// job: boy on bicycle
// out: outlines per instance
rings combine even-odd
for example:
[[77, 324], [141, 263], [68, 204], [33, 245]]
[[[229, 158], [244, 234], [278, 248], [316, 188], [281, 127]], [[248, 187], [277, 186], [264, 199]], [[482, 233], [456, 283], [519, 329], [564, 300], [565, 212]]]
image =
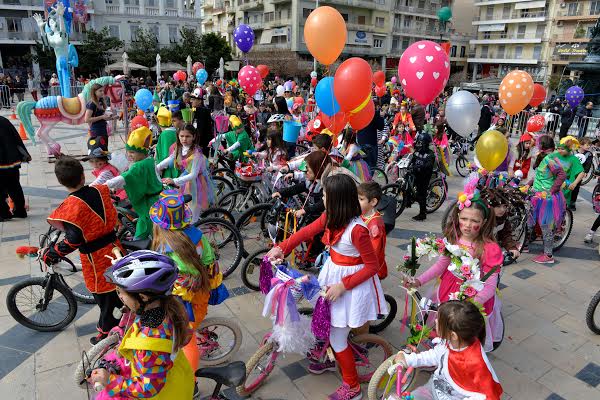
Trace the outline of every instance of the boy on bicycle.
[[69, 194], [59, 207], [51, 213], [47, 220], [49, 224], [65, 233], [64, 239], [53, 246], [42, 250], [42, 260], [49, 265], [57, 263], [64, 257], [75, 250], [79, 250], [85, 284], [87, 288], [93, 295], [100, 309], [100, 315], [97, 326], [98, 335], [90, 339], [91, 344], [95, 344], [106, 337], [109, 331], [120, 322], [114, 317], [113, 311], [123, 306], [116, 293], [115, 286], [106, 281], [103, 274], [111, 265], [111, 259], [105, 256], [112, 256], [112, 249], [121, 246], [114, 229], [117, 222], [117, 213], [111, 199], [108, 187], [104, 185], [90, 186], [85, 185], [85, 177], [82, 164], [72, 157], [64, 156], [57, 160], [55, 167], [55, 174], [60, 184], [68, 190]]

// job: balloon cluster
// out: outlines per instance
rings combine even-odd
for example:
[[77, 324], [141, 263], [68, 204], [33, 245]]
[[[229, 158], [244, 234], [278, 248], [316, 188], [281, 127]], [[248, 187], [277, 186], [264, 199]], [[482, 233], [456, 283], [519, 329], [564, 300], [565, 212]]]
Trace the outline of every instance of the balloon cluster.
[[182, 82], [186, 80], [187, 76], [186, 72], [182, 71], [183, 70], [179, 70], [173, 74], [173, 79], [176, 81], [182, 81]]

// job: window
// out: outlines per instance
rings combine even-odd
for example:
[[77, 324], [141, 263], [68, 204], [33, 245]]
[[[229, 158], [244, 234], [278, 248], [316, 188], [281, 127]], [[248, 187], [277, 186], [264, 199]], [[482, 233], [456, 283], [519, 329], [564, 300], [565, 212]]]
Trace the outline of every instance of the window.
[[520, 59], [522, 57], [523, 47], [524, 46], [516, 46], [515, 49], [515, 54], [514, 58], [516, 59]]
[[127, 5], [135, 6], [139, 6], [139, 0], [124, 0], [124, 4]]
[[169, 35], [169, 42], [172, 43], [177, 43], [178, 41], [178, 34], [179, 34], [178, 30], [178, 26], [170, 26], [168, 27]]
[[592, 1], [590, 4], [590, 15], [596, 15], [600, 14], [600, 1]]
[[510, 4], [505, 4], [503, 8], [502, 17], [503, 19], [507, 19], [510, 18], [511, 6]]
[[497, 58], [504, 58], [505, 50], [505, 45], [499, 45], [497, 49]]
[[120, 29], [119, 25], [109, 25], [108, 27], [110, 36], [115, 38], [120, 39]]
[[175, 1], [176, 0], [165, 0], [165, 7], [168, 8], [176, 8]]
[[362, 15], [357, 17], [357, 23], [361, 25], [365, 25], [366, 23], [366, 16]]
[[535, 38], [542, 38], [544, 37], [545, 29], [545, 25], [541, 25], [541, 24], [536, 27], [536, 31]]
[[575, 2], [571, 2], [573, 3], [568, 3], [567, 15], [570, 16], [577, 16], [578, 14], [579, 7], [579, 3]]
[[374, 48], [383, 48], [384, 44], [384, 39], [382, 38], [374, 38]]
[[348, 14], [346, 13], [341, 13], [342, 16], [345, 22], [348, 22]]
[[494, 6], [492, 5], [488, 5], [486, 9], [486, 17], [487, 19], [491, 19], [493, 18], [494, 10]]
[[481, 47], [481, 52], [480, 54], [481, 58], [487, 58], [488, 56], [488, 54], [489, 46], [486, 45]]
[[424, 9], [425, 7], [425, 1], [423, 0], [419, 0], [418, 3], [418, 8], [420, 9]]
[[136, 42], [138, 39], [138, 34], [140, 29], [139, 25], [133, 24], [131, 24], [130, 27], [130, 39], [132, 42]]
[[533, 59], [539, 60], [541, 56], [542, 45], [535, 45], [533, 51]]
[[394, 51], [399, 49], [399, 39], [396, 37], [394, 37], [392, 41], [392, 50], [394, 50]]
[[409, 47], [410, 43], [410, 39], [406, 38], [404, 38], [402, 42], [402, 49], [405, 49]]
[[159, 25], [157, 24], [153, 25], [151, 25], [149, 26], [149, 30], [154, 36], [158, 41], [159, 37]]
[[157, 7], [157, 0], [146, 0], [145, 3], [146, 6], [149, 7]]
[[456, 57], [457, 50], [457, 46], [455, 45], [454, 44], [451, 48], [450, 56], [452, 57]]
[[[303, 18], [308, 18], [308, 17], [313, 10], [314, 9], [307, 8], [303, 8]], [[271, 14], [273, 13], [269, 13], [267, 14]]]
[[385, 18], [383, 17], [376, 17], [376, 26], [379, 27], [384, 27], [385, 23]]
[[520, 24], [519, 26], [518, 24], [517, 34], [517, 38], [524, 38], [525, 36], [526, 29], [526, 25], [524, 24]]
[[466, 46], [461, 46], [460, 55], [461, 58], [464, 58], [466, 55]]
[[404, 22], [403, 26], [406, 28], [410, 28], [412, 24], [412, 16], [406, 16], [405, 14], [404, 18]]

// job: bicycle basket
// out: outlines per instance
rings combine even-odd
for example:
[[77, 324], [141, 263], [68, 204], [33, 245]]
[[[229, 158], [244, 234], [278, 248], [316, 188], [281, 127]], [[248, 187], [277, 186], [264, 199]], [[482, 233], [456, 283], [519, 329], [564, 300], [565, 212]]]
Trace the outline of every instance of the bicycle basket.
[[262, 177], [262, 171], [257, 168], [251, 164], [246, 164], [248, 165], [243, 165], [235, 169], [235, 175], [241, 180], [247, 182], [256, 182], [261, 181]]
[[[295, 272], [300, 275], [297, 271], [292, 270], [282, 265], [277, 267], [275, 277], [283, 282], [287, 282], [296, 278], [292, 277], [294, 276], [287, 274], [289, 273], [293, 274]], [[290, 291], [295, 301], [298, 302], [302, 299], [303, 295], [302, 285], [300, 282], [296, 282], [290, 287]]]

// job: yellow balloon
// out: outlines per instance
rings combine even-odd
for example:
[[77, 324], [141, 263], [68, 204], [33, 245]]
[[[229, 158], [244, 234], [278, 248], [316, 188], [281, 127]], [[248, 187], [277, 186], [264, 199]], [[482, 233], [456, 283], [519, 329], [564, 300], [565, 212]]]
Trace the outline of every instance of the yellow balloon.
[[476, 144], [475, 151], [477, 157], [482, 167], [489, 171], [495, 170], [504, 160], [508, 151], [508, 144], [507, 140], [503, 134], [495, 130], [490, 130], [483, 133]]

